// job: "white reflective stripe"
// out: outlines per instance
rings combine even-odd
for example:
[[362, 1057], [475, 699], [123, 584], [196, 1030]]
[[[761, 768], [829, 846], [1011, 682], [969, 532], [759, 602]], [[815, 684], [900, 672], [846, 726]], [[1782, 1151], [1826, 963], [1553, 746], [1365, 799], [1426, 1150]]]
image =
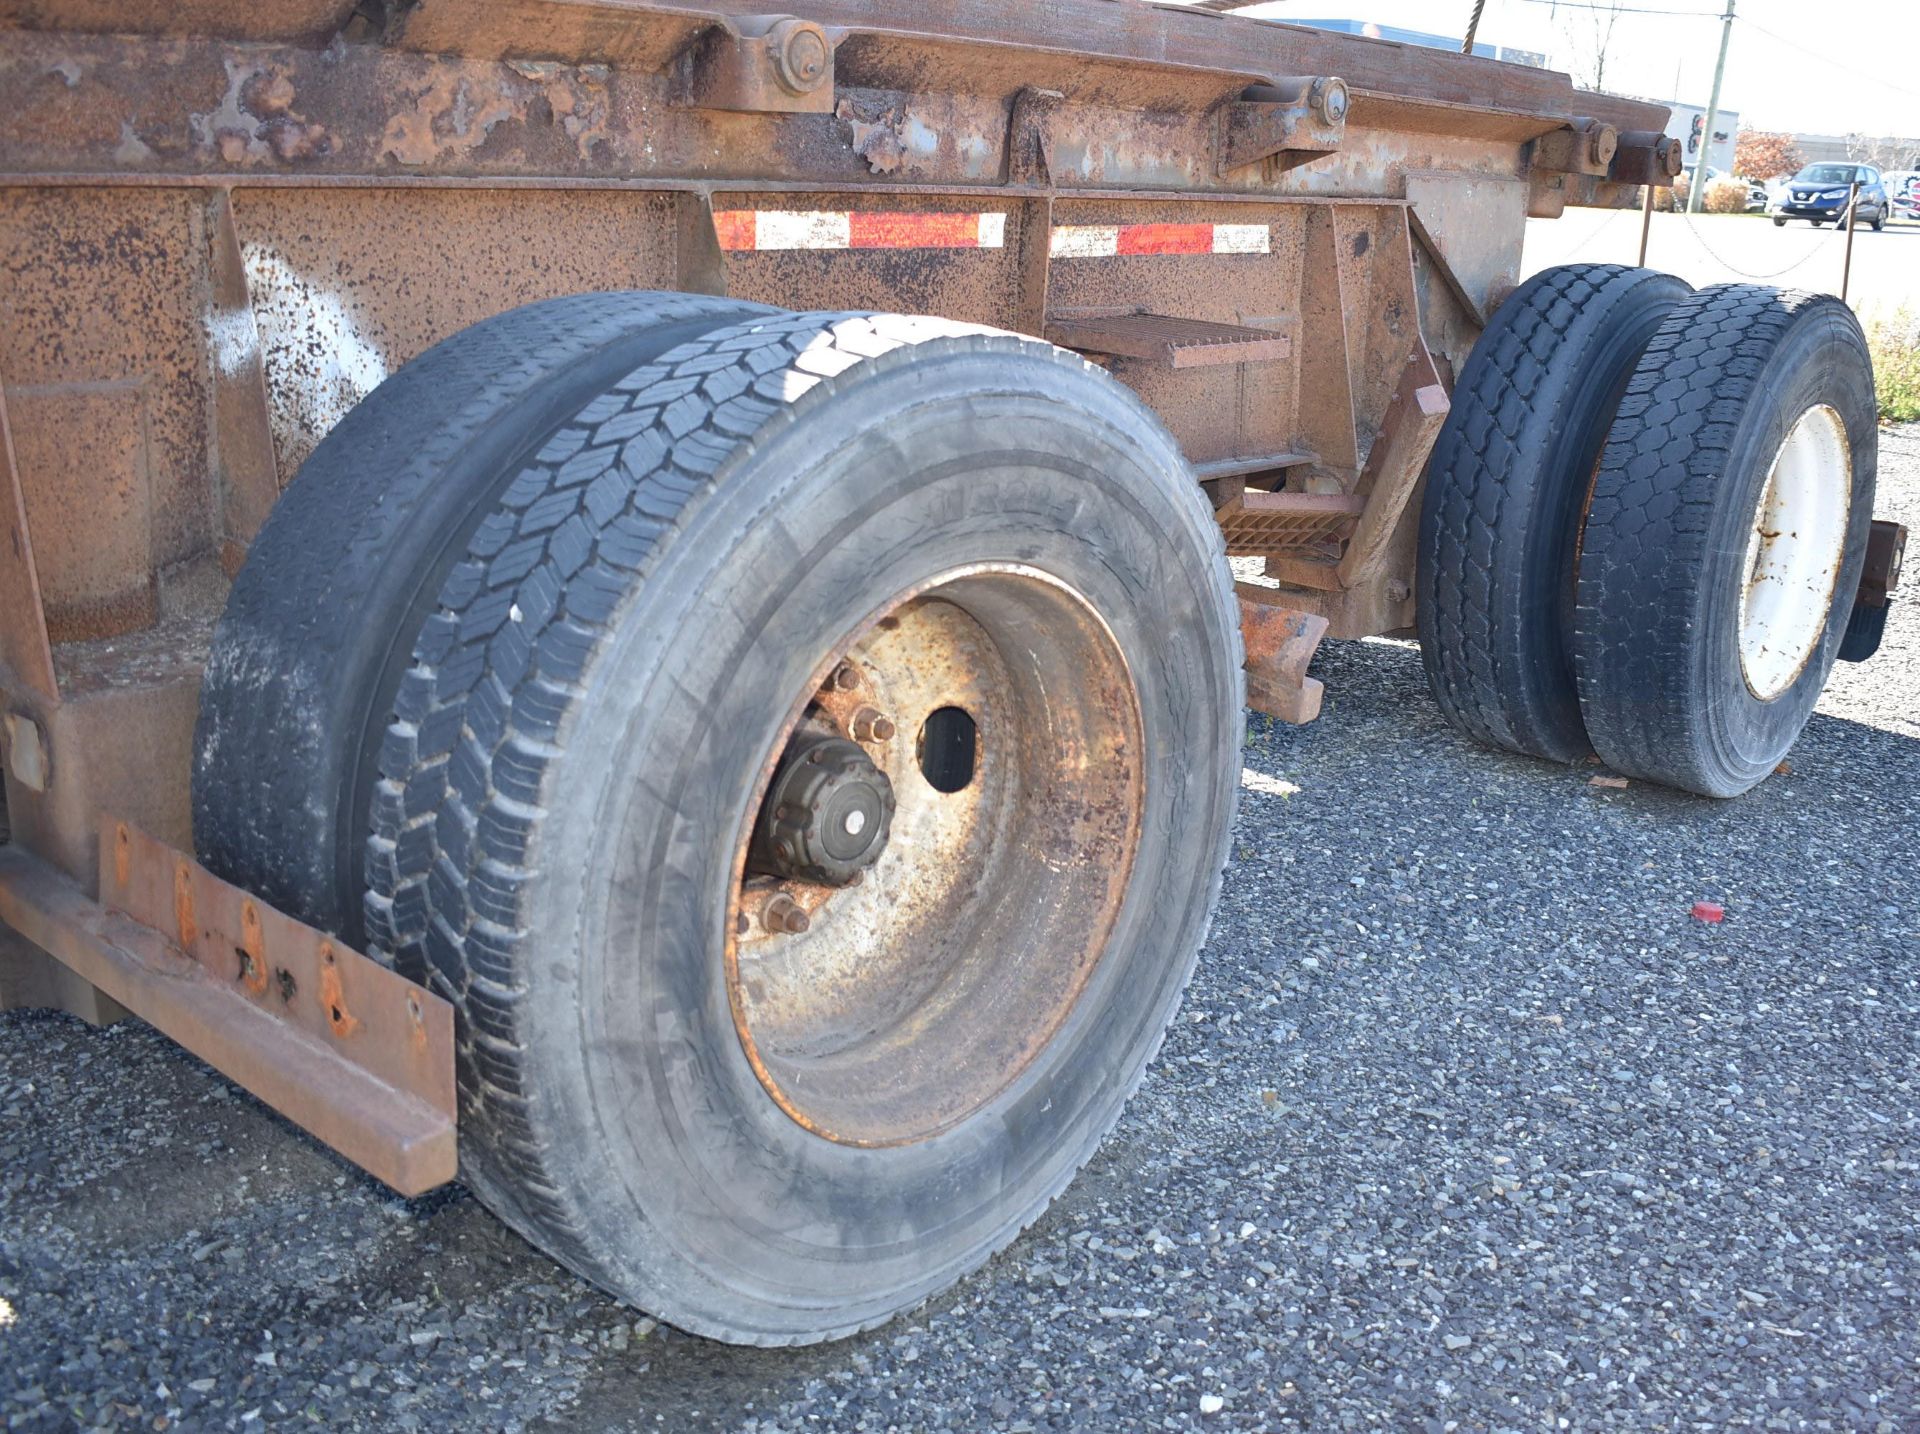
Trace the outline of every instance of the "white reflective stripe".
[[1006, 212], [983, 212], [978, 216], [979, 224], [979, 246], [985, 248], [1003, 248], [1006, 222]]
[[1099, 226], [1057, 226], [1053, 228], [1050, 241], [1050, 255], [1057, 258], [1109, 257], [1117, 254], [1119, 225]]
[[843, 249], [850, 245], [850, 215], [846, 212], [760, 210], [756, 215], [755, 247], [760, 250]]
[[1214, 253], [1263, 254], [1270, 252], [1270, 228], [1264, 224], [1218, 224], [1213, 227], [1212, 249]]

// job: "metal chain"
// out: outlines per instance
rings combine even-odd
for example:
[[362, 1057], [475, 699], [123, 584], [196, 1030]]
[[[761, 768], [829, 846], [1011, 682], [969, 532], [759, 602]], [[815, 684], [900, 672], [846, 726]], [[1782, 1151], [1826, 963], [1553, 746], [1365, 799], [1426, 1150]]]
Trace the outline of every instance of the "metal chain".
[[1814, 245], [1802, 256], [1784, 267], [1767, 273], [1751, 273], [1729, 262], [1709, 245], [1697, 226], [1691, 213], [1682, 211], [1681, 215], [1687, 228], [1701, 248], [1717, 263], [1723, 267], [1750, 280], [1769, 280], [1783, 276], [1802, 266], [1821, 252], [1827, 236], [1822, 235], [1816, 238]]

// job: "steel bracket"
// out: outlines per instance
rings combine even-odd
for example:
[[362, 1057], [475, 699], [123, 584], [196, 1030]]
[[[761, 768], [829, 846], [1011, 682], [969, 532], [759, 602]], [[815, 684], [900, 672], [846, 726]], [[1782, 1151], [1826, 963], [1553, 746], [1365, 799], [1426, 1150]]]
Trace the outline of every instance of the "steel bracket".
[[1541, 136], [1534, 143], [1532, 164], [1535, 169], [1563, 173], [1606, 176], [1619, 148], [1620, 135], [1614, 127], [1597, 120], [1578, 117], [1565, 126]]
[[846, 32], [788, 15], [718, 17], [673, 63], [673, 102], [682, 107], [758, 113], [831, 113], [835, 106], [834, 50]]
[[446, 1001], [211, 874], [189, 858], [121, 821], [102, 819], [98, 902], [64, 874], [19, 847], [0, 847], [0, 921], [343, 1155], [405, 1195], [419, 1194], [455, 1178], [457, 1162], [452, 1008]]
[[1683, 156], [1680, 140], [1658, 131], [1625, 131], [1618, 134], [1616, 148], [1606, 171], [1606, 178], [1617, 184], [1670, 186], [1682, 168]]
[[1276, 169], [1292, 168], [1338, 150], [1343, 143], [1350, 98], [1346, 83], [1335, 76], [1288, 78], [1269, 85], [1252, 86], [1218, 112], [1217, 172], [1223, 175], [1248, 165], [1272, 160]]
[[1325, 684], [1306, 675], [1307, 667], [1330, 625], [1326, 616], [1270, 604], [1266, 595], [1285, 601], [1285, 594], [1241, 583], [1238, 587], [1243, 639], [1246, 652], [1247, 700], [1251, 708], [1294, 725], [1309, 723], [1319, 716]]

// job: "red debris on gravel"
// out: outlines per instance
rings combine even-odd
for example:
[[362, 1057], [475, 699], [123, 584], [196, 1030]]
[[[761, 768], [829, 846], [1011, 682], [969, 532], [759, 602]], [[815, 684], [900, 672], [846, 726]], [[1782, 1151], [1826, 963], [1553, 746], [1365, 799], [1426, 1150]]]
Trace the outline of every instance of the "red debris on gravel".
[[1691, 915], [1696, 920], [1711, 924], [1723, 921], [1725, 914], [1725, 907], [1719, 902], [1701, 900], [1693, 904]]

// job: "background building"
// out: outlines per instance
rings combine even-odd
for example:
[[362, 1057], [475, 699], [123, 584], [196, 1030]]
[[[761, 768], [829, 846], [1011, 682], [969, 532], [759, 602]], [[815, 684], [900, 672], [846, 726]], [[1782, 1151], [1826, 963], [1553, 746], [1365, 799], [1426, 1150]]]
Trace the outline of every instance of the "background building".
[[1691, 175], [1702, 145], [1708, 145], [1708, 166], [1724, 174], [1733, 175], [1735, 142], [1739, 129], [1739, 114], [1725, 107], [1716, 112], [1712, 136], [1705, 135], [1705, 106], [1686, 104], [1676, 100], [1661, 100], [1654, 102], [1667, 104], [1671, 111], [1666, 133], [1682, 141], [1685, 172]]
[[[1354, 19], [1297, 18], [1289, 14], [1276, 13], [1264, 17], [1288, 23], [1457, 52], [1461, 42], [1461, 35], [1441, 35]], [[1543, 53], [1477, 42], [1472, 53], [1478, 56], [1542, 68], [1546, 67], [1547, 59]], [[1466, 11], [1464, 5], [1460, 10], [1463, 19]]]

